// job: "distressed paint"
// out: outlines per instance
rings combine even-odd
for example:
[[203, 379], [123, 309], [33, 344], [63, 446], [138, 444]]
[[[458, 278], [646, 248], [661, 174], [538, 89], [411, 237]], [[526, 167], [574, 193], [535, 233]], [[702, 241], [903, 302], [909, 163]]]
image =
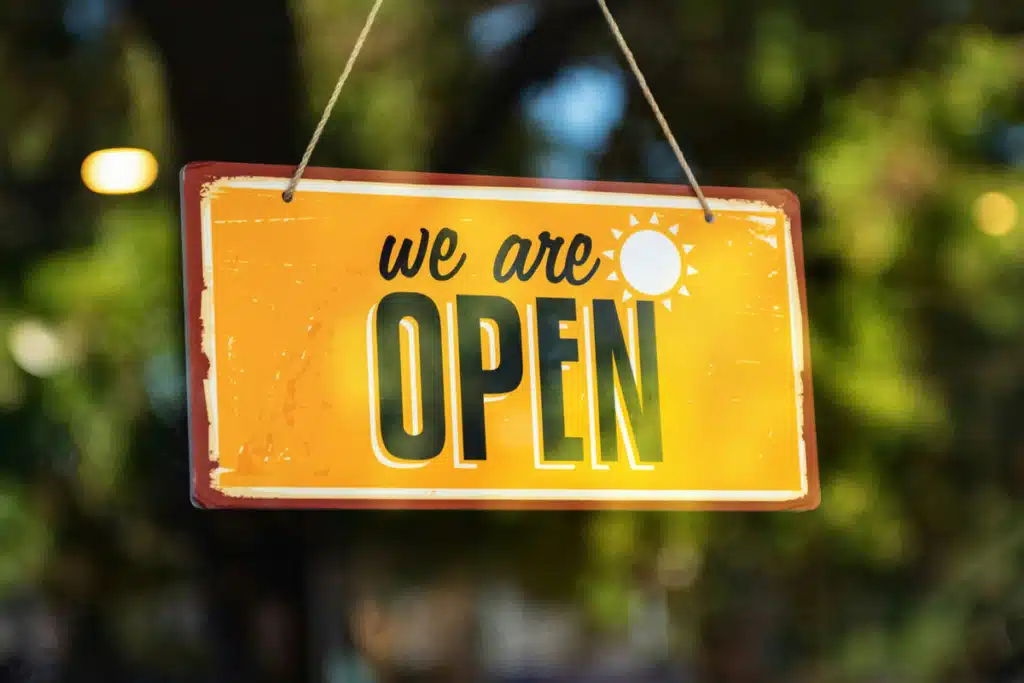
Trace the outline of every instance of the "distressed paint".
[[[224, 164], [193, 164], [182, 172], [189, 341], [190, 409], [194, 502], [205, 507], [404, 507], [806, 509], [815, 507], [819, 497], [798, 205], [794, 196], [781, 191], [708, 188], [715, 224], [705, 223], [698, 203], [683, 187], [420, 175], [310, 169], [290, 205], [280, 199], [291, 168]], [[637, 461], [638, 440], [617, 436], [619, 460], [605, 463], [598, 456], [594, 402], [593, 299], [614, 299], [634, 372], [636, 368], [636, 300], [641, 299], [616, 259], [625, 240], [638, 230], [655, 230], [677, 249], [682, 273], [669, 294], [654, 298], [664, 459], [656, 464]], [[442, 454], [426, 462], [402, 461], [381, 450], [379, 416], [374, 413], [374, 310], [383, 296], [396, 290], [425, 293], [436, 303], [442, 327], [446, 436]], [[459, 413], [460, 363], [453, 333], [455, 294], [499, 295], [516, 303], [522, 330], [523, 377], [512, 393], [486, 397], [487, 461], [466, 462]], [[578, 340], [579, 363], [562, 363], [567, 434], [582, 439], [584, 460], [571, 463], [543, 462], [537, 401], [535, 302], [538, 297], [576, 298], [576, 321], [561, 323], [561, 336]], [[534, 240], [544, 230], [567, 241], [580, 232], [594, 240], [590, 263], [602, 259], [595, 277], [583, 286], [547, 282], [541, 268], [530, 282], [496, 283], [490, 271], [500, 243], [512, 232]], [[468, 255], [463, 269], [449, 282], [434, 282], [425, 268], [414, 278], [385, 281], [376, 269], [385, 236], [416, 238], [421, 226], [435, 235], [445, 226], [459, 233], [458, 252]], [[417, 388], [406, 366], [412, 355], [403, 351], [403, 377], [412, 391]], [[482, 344], [495, 336], [482, 327]], [[618, 412], [619, 430], [631, 428]]]

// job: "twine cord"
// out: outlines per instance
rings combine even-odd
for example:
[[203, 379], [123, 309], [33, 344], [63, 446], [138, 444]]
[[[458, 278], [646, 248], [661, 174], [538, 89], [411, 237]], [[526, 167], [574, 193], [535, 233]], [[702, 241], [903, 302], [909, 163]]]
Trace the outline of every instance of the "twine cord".
[[704, 210], [705, 220], [710, 223], [715, 219], [708, 202], [701, 189], [667, 121], [662, 113], [650, 88], [626, 40], [608, 7], [606, 0], [597, 0], [610, 28], [618, 43], [641, 89], [673, 151], [690, 185]]
[[282, 196], [285, 202], [291, 202], [294, 196], [294, 192], [308, 165], [314, 150], [318, 143], [345, 84], [354, 66], [371, 30], [377, 14], [383, 4], [383, 0], [376, 0], [368, 16], [360, 34], [349, 56], [345, 67], [336, 84], [319, 122], [308, 144], [301, 160], [290, 180]]
[[[705, 220], [710, 223], [715, 219], [712, 210], [651, 90], [625, 38], [607, 4], [606, 0], [597, 0], [603, 14], [645, 97], [693, 191], [703, 209]], [[345, 84], [354, 66], [371, 30], [377, 14], [383, 4], [383, 0], [376, 0], [372, 8], [327, 104], [308, 144], [301, 160], [282, 195], [284, 202], [291, 202], [298, 184], [306, 169]]]

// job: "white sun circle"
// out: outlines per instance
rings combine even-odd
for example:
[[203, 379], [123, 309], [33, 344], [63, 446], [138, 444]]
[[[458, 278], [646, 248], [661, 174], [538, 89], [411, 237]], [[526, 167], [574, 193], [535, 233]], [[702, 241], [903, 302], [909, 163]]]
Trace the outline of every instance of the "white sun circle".
[[638, 293], [648, 296], [660, 296], [670, 291], [678, 282], [682, 272], [682, 258], [678, 248], [667, 235], [655, 230], [640, 230], [628, 236], [621, 248], [619, 265], [623, 277], [627, 284]]

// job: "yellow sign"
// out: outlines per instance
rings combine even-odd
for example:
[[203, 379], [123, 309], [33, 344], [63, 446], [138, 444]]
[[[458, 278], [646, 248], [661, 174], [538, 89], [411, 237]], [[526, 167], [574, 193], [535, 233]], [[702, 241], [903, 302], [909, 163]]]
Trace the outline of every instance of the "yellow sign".
[[808, 509], [818, 505], [818, 490], [798, 201], [783, 191], [709, 189], [715, 221], [707, 224], [697, 201], [680, 187], [309, 170], [290, 204], [281, 199], [291, 168], [193, 163], [183, 171], [193, 483], [193, 500], [202, 507], [488, 507], [521, 508]]

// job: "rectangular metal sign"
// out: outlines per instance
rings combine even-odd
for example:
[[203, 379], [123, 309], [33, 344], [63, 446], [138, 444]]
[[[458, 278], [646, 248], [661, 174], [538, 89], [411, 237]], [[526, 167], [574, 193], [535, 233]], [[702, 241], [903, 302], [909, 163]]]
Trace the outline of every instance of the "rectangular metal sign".
[[696, 199], [679, 186], [570, 182], [309, 169], [290, 204], [281, 199], [291, 168], [197, 162], [182, 174], [188, 334], [193, 501], [204, 507], [809, 509], [819, 498], [798, 201], [785, 191], [708, 188], [715, 221], [707, 224]]

